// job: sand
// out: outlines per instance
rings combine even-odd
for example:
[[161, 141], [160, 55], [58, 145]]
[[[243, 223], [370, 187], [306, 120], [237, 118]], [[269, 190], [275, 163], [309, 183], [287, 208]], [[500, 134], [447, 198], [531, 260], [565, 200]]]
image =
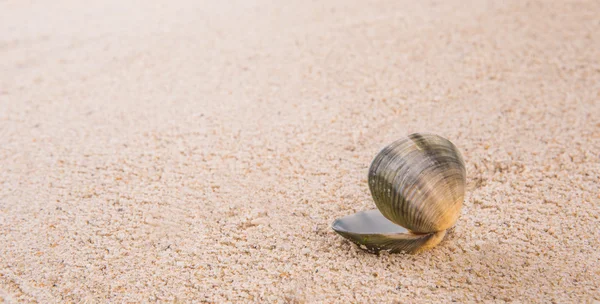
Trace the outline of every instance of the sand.
[[[600, 1], [274, 1], [115, 1], [0, 1], [0, 298], [7, 302], [270, 302], [325, 303], [490, 301], [495, 302], [600, 302]], [[449, 138], [459, 147], [467, 163], [468, 189], [460, 219], [444, 241], [434, 249], [418, 255], [368, 255], [330, 229], [334, 218], [374, 208], [365, 179], [370, 161], [383, 146], [412, 132], [432, 132]]]

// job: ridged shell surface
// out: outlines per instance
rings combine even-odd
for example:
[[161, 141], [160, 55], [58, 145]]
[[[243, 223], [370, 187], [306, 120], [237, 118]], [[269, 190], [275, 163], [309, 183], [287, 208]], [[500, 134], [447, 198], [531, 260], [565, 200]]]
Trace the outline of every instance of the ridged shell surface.
[[466, 172], [463, 159], [456, 147], [448, 140], [437, 135], [415, 133], [397, 141], [384, 148], [375, 158], [370, 167], [368, 177], [370, 190], [377, 207], [384, 216], [391, 221], [415, 233], [431, 233], [445, 230], [453, 226], [459, 216], [464, 198], [466, 179]]

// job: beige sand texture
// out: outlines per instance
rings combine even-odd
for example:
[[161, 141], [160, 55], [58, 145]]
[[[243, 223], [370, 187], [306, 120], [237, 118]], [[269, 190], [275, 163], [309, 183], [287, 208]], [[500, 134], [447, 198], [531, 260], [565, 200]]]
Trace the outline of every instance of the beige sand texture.
[[[600, 300], [600, 1], [297, 1], [76, 1], [72, 0], [36, 1], [0, 0], [0, 297], [7, 302], [182, 302], [411, 303], [460, 301], [519, 302], [592, 302]], [[377, 152], [391, 141], [416, 131], [437, 133], [451, 139], [463, 152], [468, 172], [468, 190], [460, 220], [439, 247], [419, 255], [368, 255], [330, 229], [335, 218], [374, 207], [366, 184], [367, 168]]]

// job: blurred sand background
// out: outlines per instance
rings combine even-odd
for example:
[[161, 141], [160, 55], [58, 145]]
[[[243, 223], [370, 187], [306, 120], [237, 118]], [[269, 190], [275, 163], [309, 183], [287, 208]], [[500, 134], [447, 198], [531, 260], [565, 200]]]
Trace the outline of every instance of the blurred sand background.
[[[225, 1], [28, 1], [0, 0], [0, 298], [7, 302], [247, 302], [388, 302], [465, 301], [580, 302], [600, 300], [600, 1]], [[366, 183], [367, 169], [374, 155], [393, 140], [416, 131], [437, 133], [450, 139], [460, 148], [466, 160], [469, 186], [461, 218], [446, 240], [435, 249], [419, 255], [370, 255], [330, 231], [334, 218], [374, 207]]]

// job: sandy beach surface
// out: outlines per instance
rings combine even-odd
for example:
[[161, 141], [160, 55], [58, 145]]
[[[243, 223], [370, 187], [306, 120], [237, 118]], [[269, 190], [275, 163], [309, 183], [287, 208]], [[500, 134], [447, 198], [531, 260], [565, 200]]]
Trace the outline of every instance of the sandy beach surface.
[[[600, 302], [600, 1], [296, 1], [71, 1], [32, 1], [0, 0], [0, 298], [9, 303], [134, 302], [391, 303], [458, 302]], [[374, 207], [366, 180], [369, 163], [382, 147], [411, 132], [432, 132], [448, 138], [458, 146], [466, 160], [468, 189], [460, 219], [440, 246], [418, 255], [367, 254], [330, 230], [333, 219]]]

